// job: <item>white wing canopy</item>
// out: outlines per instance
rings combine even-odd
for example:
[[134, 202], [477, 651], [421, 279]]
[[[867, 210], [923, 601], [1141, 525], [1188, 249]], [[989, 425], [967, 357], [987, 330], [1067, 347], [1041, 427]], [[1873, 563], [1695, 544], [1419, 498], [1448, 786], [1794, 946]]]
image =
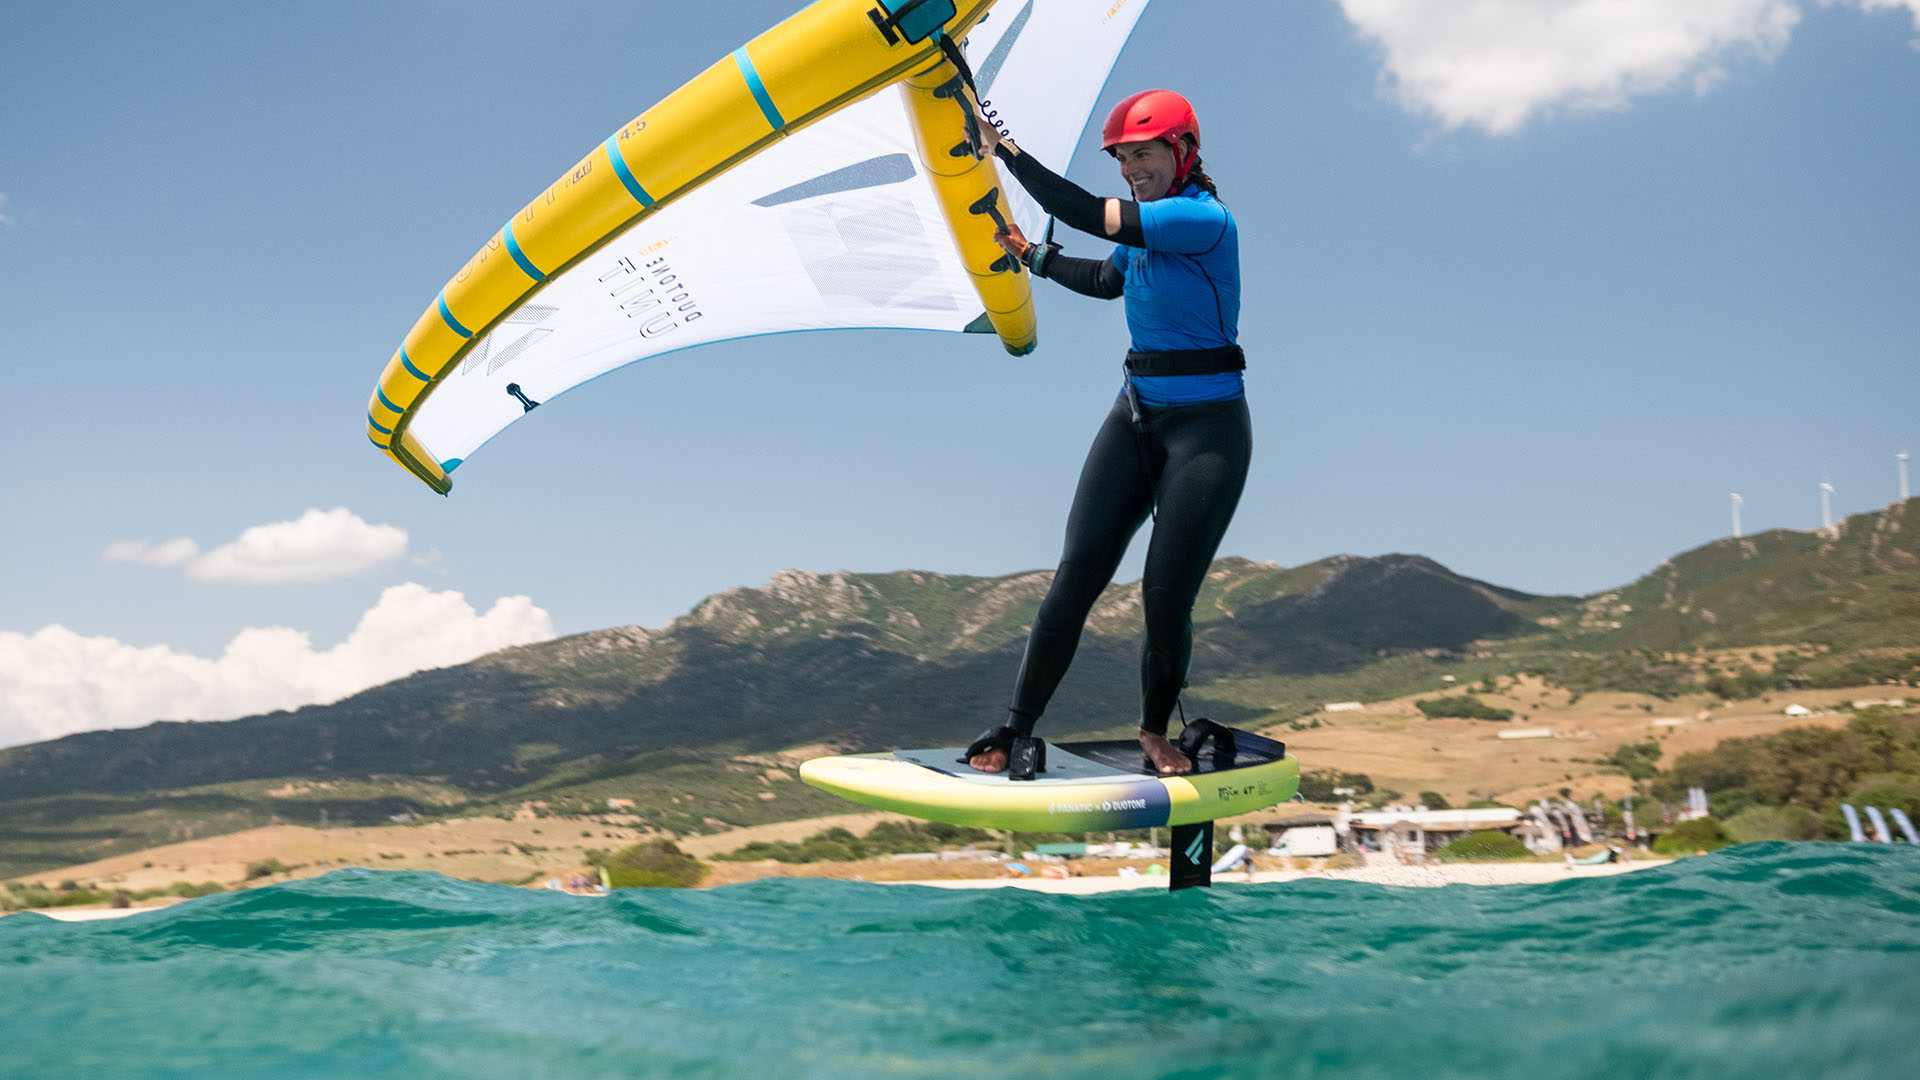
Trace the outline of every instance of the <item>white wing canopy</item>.
[[[981, 322], [982, 305], [919, 158], [902, 93], [888, 87], [791, 134], [640, 220], [535, 290], [478, 339], [410, 415], [408, 433], [448, 473], [481, 445], [532, 408], [604, 373], [664, 353], [722, 340], [807, 330], [884, 327], [961, 331]], [[1118, 54], [1145, 6], [1145, 0], [1002, 0], [970, 34], [965, 48], [980, 91], [1028, 151], [1063, 171]], [[1031, 236], [1043, 228], [1044, 214], [1016, 186], [1008, 189], [1013, 219]]]

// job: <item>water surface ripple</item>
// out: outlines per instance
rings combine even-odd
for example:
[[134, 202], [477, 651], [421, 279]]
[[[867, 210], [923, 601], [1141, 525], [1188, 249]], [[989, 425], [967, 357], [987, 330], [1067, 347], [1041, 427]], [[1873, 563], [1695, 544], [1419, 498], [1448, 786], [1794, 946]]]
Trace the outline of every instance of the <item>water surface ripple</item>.
[[457, 881], [432, 874], [353, 870], [248, 892], [213, 896], [121, 920], [66, 924], [30, 914], [0, 919], [0, 1076], [171, 1077], [744, 1077], [1476, 1077], [1920, 1077], [1920, 849], [1866, 845], [1761, 843], [1625, 875], [1532, 886], [1401, 889], [1332, 880], [1063, 897], [1010, 889], [960, 891], [815, 880], [772, 880], [708, 891], [632, 890], [601, 900]]

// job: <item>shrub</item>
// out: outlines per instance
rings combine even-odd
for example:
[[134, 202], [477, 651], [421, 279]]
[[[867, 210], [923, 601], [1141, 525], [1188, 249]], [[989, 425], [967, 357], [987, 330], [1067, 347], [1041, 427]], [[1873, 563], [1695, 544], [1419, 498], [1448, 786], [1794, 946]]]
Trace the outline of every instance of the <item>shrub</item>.
[[1450, 842], [1435, 853], [1438, 858], [1447, 861], [1498, 861], [1530, 858], [1532, 854], [1521, 841], [1504, 832], [1496, 830], [1486, 830], [1473, 833]]
[[870, 849], [890, 853], [931, 851], [934, 847], [934, 841], [928, 833], [909, 822], [896, 822], [888, 821], [875, 824], [866, 835], [863, 843]]
[[1731, 820], [1757, 803], [1744, 788], [1736, 787], [1712, 792], [1709, 796], [1709, 811], [1712, 816], [1725, 822]]
[[1416, 701], [1416, 707], [1429, 718], [1458, 718], [1509, 721], [1513, 715], [1513, 710], [1495, 708], [1470, 695], [1455, 696]]
[[1657, 741], [1650, 738], [1638, 744], [1625, 744], [1615, 750], [1607, 762], [1618, 767], [1632, 779], [1637, 781], [1650, 779], [1658, 773], [1658, 763], [1662, 755], [1662, 751]]
[[612, 856], [603, 867], [613, 888], [655, 887], [691, 887], [698, 884], [709, 870], [706, 866], [668, 840], [653, 839], [625, 849]]
[[1653, 853], [1672, 857], [1692, 854], [1699, 851], [1713, 851], [1736, 842], [1719, 820], [1710, 817], [1687, 820], [1676, 824], [1673, 829], [1657, 838], [1653, 845]]
[[1314, 770], [1302, 774], [1299, 783], [1299, 794], [1306, 801], [1323, 803], [1339, 801], [1341, 797], [1334, 794], [1334, 788], [1353, 788], [1360, 796], [1374, 792], [1374, 785], [1368, 775], [1334, 770]]
[[1734, 700], [1754, 698], [1774, 688], [1775, 680], [1758, 672], [1749, 666], [1742, 665], [1734, 675], [1715, 675], [1707, 681], [1706, 687], [1709, 692], [1725, 700]]
[[[784, 841], [756, 841], [733, 851], [712, 856], [715, 861], [754, 861], [768, 859], [791, 863], [822, 861], [845, 861], [908, 852], [928, 852], [950, 843], [974, 843], [996, 839], [995, 835], [985, 830], [934, 823], [904, 822], [882, 822], [872, 827], [864, 838], [855, 837], [849, 830], [836, 827], [815, 833], [799, 843]], [[1070, 835], [1047, 833], [1032, 833], [1015, 835], [1015, 845], [1073, 840]]]
[[784, 841], [754, 841], [732, 852], [716, 854], [711, 857], [717, 861], [756, 861], [768, 859], [790, 863], [798, 863], [810, 861], [797, 844]]
[[854, 847], [843, 841], [821, 837], [813, 837], [802, 843], [801, 852], [804, 857], [801, 861], [851, 861], [858, 857]]
[[1902, 777], [1888, 779], [1857, 791], [1848, 801], [1863, 811], [1865, 807], [1874, 806], [1887, 810], [1899, 808], [1905, 811], [1912, 820], [1920, 821], [1920, 777]]
[[1437, 792], [1429, 791], [1421, 791], [1419, 795], [1419, 803], [1431, 810], [1441, 810], [1450, 808], [1449, 804], [1445, 798]]
[[245, 880], [251, 880], [286, 873], [291, 869], [276, 858], [268, 859], [249, 863], [246, 869]]
[[1752, 806], [1726, 821], [1726, 830], [1737, 842], [1745, 843], [1764, 841], [1799, 841], [1820, 839], [1824, 831], [1821, 817], [1810, 809], [1794, 805], [1775, 807]]

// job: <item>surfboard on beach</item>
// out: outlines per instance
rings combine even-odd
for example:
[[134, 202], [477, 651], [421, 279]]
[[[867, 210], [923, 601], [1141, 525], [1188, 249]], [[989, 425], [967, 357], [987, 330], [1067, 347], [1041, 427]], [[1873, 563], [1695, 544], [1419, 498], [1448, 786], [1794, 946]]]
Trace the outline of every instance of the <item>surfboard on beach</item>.
[[1261, 809], [1292, 799], [1299, 784], [1299, 761], [1286, 753], [1284, 743], [1232, 728], [1234, 754], [1229, 761], [1210, 744], [1197, 755], [1192, 774], [1161, 776], [1152, 771], [1135, 739], [1047, 744], [1047, 770], [1028, 781], [1012, 781], [1006, 772], [991, 774], [975, 771], [963, 761], [963, 746], [816, 758], [800, 766], [801, 779], [816, 787], [860, 803], [932, 821], [971, 827], [1040, 832], [1088, 832], [1197, 824]]

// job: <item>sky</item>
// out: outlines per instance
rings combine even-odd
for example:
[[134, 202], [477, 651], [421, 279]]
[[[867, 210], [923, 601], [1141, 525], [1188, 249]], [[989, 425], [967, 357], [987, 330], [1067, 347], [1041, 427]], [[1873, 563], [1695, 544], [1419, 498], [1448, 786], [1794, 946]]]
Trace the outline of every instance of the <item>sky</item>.
[[[0, 65], [0, 370], [9, 411], [0, 428], [0, 746], [162, 719], [222, 719], [321, 701], [510, 645], [629, 623], [660, 628], [715, 591], [760, 584], [782, 568], [999, 575], [1052, 565], [1085, 448], [1112, 398], [1127, 341], [1120, 306], [1040, 288], [1040, 350], [1012, 359], [990, 337], [874, 331], [785, 336], [671, 354], [600, 379], [517, 424], [468, 460], [451, 497], [436, 496], [367, 444], [364, 407], [378, 374], [421, 309], [503, 220], [626, 121], [794, 10], [794, 0], [686, 7], [657, 0], [393, 0], [130, 3], [0, 5], [10, 47]], [[1730, 493], [1741, 493], [1744, 530], [1817, 528], [1824, 480], [1837, 519], [1897, 498], [1896, 456], [1920, 442], [1920, 0], [1153, 0], [1095, 108], [1153, 85], [1183, 90], [1201, 115], [1206, 164], [1239, 223], [1255, 462], [1223, 554], [1296, 566], [1335, 554], [1422, 553], [1465, 575], [1538, 593], [1587, 595], [1632, 582], [1668, 557], [1730, 533]], [[1088, 133], [1068, 174], [1099, 194], [1125, 191]], [[1138, 577], [1140, 539], [1120, 579]], [[1066, 237], [1069, 255], [1105, 245]]]

